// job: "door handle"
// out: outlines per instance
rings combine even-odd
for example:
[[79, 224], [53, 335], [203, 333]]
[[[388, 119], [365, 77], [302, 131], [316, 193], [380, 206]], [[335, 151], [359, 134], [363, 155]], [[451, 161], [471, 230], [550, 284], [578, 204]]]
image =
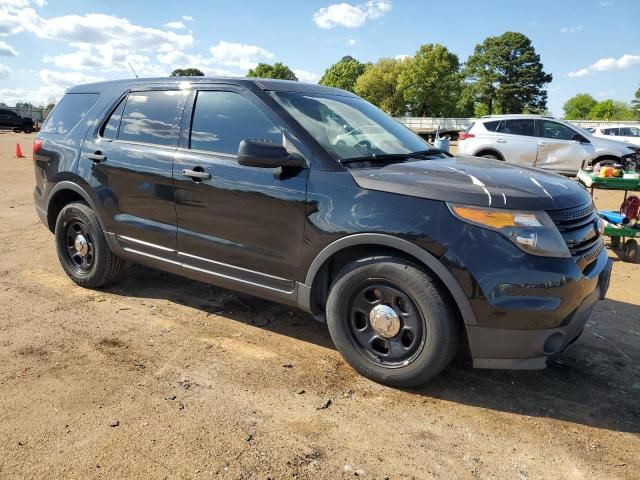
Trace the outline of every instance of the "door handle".
[[86, 158], [91, 160], [95, 163], [99, 163], [106, 160], [106, 156], [103, 155], [101, 151], [97, 151], [93, 153], [89, 153], [85, 155]]
[[207, 180], [211, 178], [211, 175], [203, 170], [202, 167], [194, 167], [199, 170], [191, 169], [183, 169], [181, 173], [185, 176], [192, 178], [194, 180]]
[[496, 142], [497, 143], [502, 143], [502, 144], [506, 143], [506, 140], [501, 139], [497, 139]]

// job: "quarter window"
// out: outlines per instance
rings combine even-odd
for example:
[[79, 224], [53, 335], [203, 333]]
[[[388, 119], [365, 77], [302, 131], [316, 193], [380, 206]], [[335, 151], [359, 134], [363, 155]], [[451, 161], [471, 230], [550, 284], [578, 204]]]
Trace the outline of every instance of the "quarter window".
[[535, 136], [534, 123], [534, 119], [514, 119], [510, 120], [503, 121], [500, 127], [500, 131], [503, 133], [516, 135], [531, 136]]
[[145, 92], [132, 92], [128, 95], [123, 112], [118, 135], [119, 140], [131, 141], [161, 145], [173, 146], [177, 145], [178, 134], [179, 130], [176, 121], [176, 111], [179, 103], [185, 94], [181, 91], [147, 91]]
[[66, 94], [53, 110], [43, 126], [41, 131], [45, 133], [65, 134], [76, 126], [88, 112], [91, 107], [95, 104], [99, 96], [97, 93], [77, 93], [75, 94]]
[[268, 140], [278, 144], [283, 144], [283, 135], [280, 129], [251, 102], [240, 94], [224, 91], [200, 91], [197, 95], [193, 116], [190, 143], [190, 148], [194, 149], [236, 155], [241, 140], [252, 139]]
[[486, 130], [494, 132], [500, 131], [498, 128], [501, 122], [499, 121], [490, 121], [484, 123]]
[[542, 120], [542, 126], [541, 131], [542, 137], [547, 138], [561, 140], [571, 140], [576, 133], [574, 130], [562, 124], [552, 121]]

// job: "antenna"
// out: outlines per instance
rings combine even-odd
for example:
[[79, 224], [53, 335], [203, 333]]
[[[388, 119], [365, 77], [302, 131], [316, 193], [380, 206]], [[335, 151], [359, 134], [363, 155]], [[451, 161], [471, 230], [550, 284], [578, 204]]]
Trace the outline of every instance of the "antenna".
[[127, 62], [130, 68], [134, 75], [137, 79], [139, 78], [137, 74], [129, 62]]

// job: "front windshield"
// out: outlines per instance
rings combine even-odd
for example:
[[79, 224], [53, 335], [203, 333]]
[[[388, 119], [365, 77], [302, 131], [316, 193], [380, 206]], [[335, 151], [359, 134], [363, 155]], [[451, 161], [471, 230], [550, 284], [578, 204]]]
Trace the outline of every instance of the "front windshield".
[[338, 160], [385, 155], [399, 155], [428, 150], [434, 148], [410, 130], [371, 104], [358, 97], [290, 92], [274, 92], [273, 95], [283, 108], [297, 121], [330, 153]]

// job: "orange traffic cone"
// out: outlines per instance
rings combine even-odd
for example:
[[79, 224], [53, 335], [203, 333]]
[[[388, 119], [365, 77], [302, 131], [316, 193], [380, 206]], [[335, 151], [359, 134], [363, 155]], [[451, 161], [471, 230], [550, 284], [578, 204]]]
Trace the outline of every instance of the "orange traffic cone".
[[16, 157], [19, 158], [25, 158], [23, 154], [22, 153], [21, 148], [19, 143], [17, 143], [16, 148]]

